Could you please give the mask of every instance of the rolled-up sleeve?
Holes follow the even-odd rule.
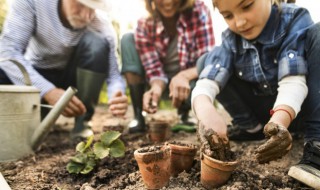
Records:
[[[211,52],[209,52],[204,64],[205,64],[204,68],[200,74],[199,79],[207,78],[213,80],[217,82],[220,88],[223,88],[226,84],[233,72],[233,66],[232,61],[233,55],[231,51],[227,49],[227,48],[226,44],[222,44],[222,46],[215,46]]]
[[[305,9],[296,9],[296,12],[292,14],[294,18],[286,30],[286,36],[281,46],[280,50],[278,54],[279,65],[278,76],[278,80],[280,80],[284,77],[290,75],[303,75],[307,73],[307,65],[305,57],[305,44],[306,34],[309,27],[313,25],[313,22],[308,11]]]

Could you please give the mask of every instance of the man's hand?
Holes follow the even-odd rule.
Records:
[[[115,116],[119,117],[123,117],[125,114],[127,110],[128,104],[128,100],[127,96],[120,91],[117,91],[109,101],[108,103],[109,107],[109,111]]]
[[[207,155],[216,159],[224,161],[226,160],[228,151],[230,150],[229,141],[227,137],[221,137],[211,128],[207,127],[200,122],[198,128],[198,136],[200,140],[201,144],[201,152],[205,153]]]
[[[280,125],[276,124],[272,122],[267,123],[264,128],[264,133],[267,138],[270,138],[267,142],[257,148],[256,152],[256,156],[259,163],[265,163],[282,157],[288,153],[291,148],[292,144],[292,138],[288,130],[284,127]]]
[[[181,103],[188,98],[188,97],[190,93],[190,89],[189,80],[184,74],[178,73],[178,74],[174,76],[171,80],[169,87],[169,97],[173,98],[172,99],[172,105],[177,108],[180,107]]]
[[[71,117],[83,115],[86,111],[86,108],[82,101],[80,100],[75,96],[73,96],[61,114],[67,117]],[[54,106],[57,102],[62,96],[64,94],[65,90],[59,88],[55,88],[45,94],[43,98],[48,104]]]

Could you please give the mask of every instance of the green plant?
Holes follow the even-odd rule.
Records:
[[[75,156],[71,157],[69,162],[66,167],[67,171],[70,173],[83,174],[87,174],[91,172],[101,159],[110,156],[115,158],[124,156],[125,152],[125,146],[123,142],[119,138],[121,135],[121,133],[114,131],[106,131],[101,135],[99,140],[93,144],[94,135],[89,137],[86,142],[81,142],[77,144],[76,149],[77,154]]]

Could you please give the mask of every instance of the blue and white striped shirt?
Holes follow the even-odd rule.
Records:
[[[8,13],[0,39],[0,59],[14,59],[22,63],[26,68],[30,76],[33,85],[41,90],[41,96],[54,88],[54,85],[39,74],[33,67],[44,69],[61,69],[65,68],[74,49],[83,35],[88,30],[92,30],[103,34],[109,42],[110,47],[108,76],[106,80],[108,87],[108,92],[109,98],[116,90],[122,90],[124,93],[125,84],[120,74],[116,57],[116,49],[115,32],[110,22],[97,13],[96,16],[87,28],[83,30],[72,30],[63,26],[60,20],[58,10],[59,0],[16,0],[12,2],[10,11]],[[3,69],[14,84],[20,85],[24,84],[23,75],[17,67],[10,62],[1,62],[0,68]]]

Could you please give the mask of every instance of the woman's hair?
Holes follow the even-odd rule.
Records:
[[[152,2],[155,0],[145,0],[146,8],[147,11],[149,12],[150,16],[155,17],[159,16],[155,6],[155,2]],[[195,0],[181,0],[181,4],[180,7],[177,12],[180,13],[190,9],[194,6]]]

